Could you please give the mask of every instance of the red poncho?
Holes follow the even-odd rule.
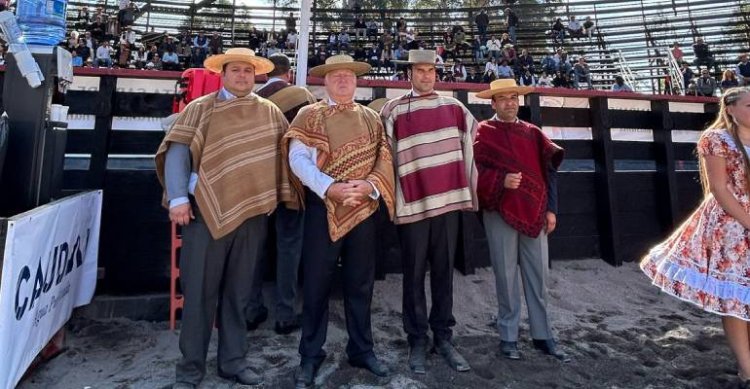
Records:
[[[529,123],[520,120],[515,123],[506,123],[495,120],[488,120],[480,123],[474,149],[477,168],[479,173],[478,190],[479,208],[498,212],[508,225],[529,237],[537,237],[543,228],[548,197],[547,168],[557,169],[563,158],[563,149],[547,138],[539,128]],[[516,189],[504,189],[505,174],[522,172],[521,186]]]

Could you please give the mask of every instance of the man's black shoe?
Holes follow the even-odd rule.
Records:
[[[299,317],[295,318],[295,319],[287,321],[277,321],[275,324],[274,329],[277,334],[284,335],[289,334],[299,329],[301,325],[300,326],[300,321]]]
[[[500,349],[501,353],[505,358],[513,360],[517,360],[521,359],[521,355],[516,342],[500,341]]]
[[[389,375],[389,370],[374,356],[370,356],[360,360],[349,360],[349,364],[354,367],[364,368],[372,373],[377,376],[381,377],[385,377]]]
[[[446,361],[450,367],[459,372],[464,372],[468,371],[472,368],[465,359],[456,349],[449,341],[443,341],[435,344],[434,347],[433,352],[440,354]]]
[[[409,366],[412,371],[417,374],[426,374],[426,341],[420,340],[409,346],[409,351],[408,360]]]
[[[247,330],[252,331],[257,329],[260,325],[267,320],[268,316],[268,309],[262,305],[258,310],[258,314],[251,320],[246,320]]]
[[[263,377],[253,372],[250,368],[246,368],[235,375],[230,375],[219,372],[218,375],[222,378],[227,379],[236,383],[243,385],[261,385],[264,381]]]
[[[540,350],[546,354],[553,356],[562,362],[570,362],[571,358],[563,352],[557,349],[556,343],[554,339],[545,339],[541,340],[539,339],[533,339],[533,343],[534,347]]]
[[[295,389],[306,389],[314,387],[315,379],[319,366],[312,362],[302,362],[295,373]]]

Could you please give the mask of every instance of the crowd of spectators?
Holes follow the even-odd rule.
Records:
[[[348,26],[328,34],[325,42],[311,47],[308,67],[318,66],[333,54],[348,53],[357,60],[370,63],[375,74],[402,80],[406,76],[397,65],[398,60],[406,59],[410,49],[435,49],[437,53],[438,78],[442,81],[486,83],[499,78],[515,78],[520,85],[528,86],[593,89],[592,72],[584,55],[570,56],[564,47],[566,40],[592,40],[596,38],[596,25],[590,16],[580,21],[573,15],[565,20],[557,17],[548,32],[553,42],[553,48],[540,58],[535,58],[519,44],[518,31],[523,22],[512,8],[514,1],[503,1],[507,6],[499,17],[491,17],[484,9],[472,17],[473,26],[455,25],[446,29],[439,38],[423,39],[416,28],[410,28],[404,17],[379,19],[358,13]],[[148,40],[143,40],[143,31],[137,31],[132,27],[141,12],[132,0],[118,0],[119,11],[109,15],[102,6],[92,12],[84,5],[70,23],[73,28],[63,45],[73,54],[73,66],[113,67],[178,71],[190,67],[201,67],[205,57],[223,52],[223,36],[217,32],[212,33],[183,31],[175,36],[167,34],[152,34]],[[671,55],[680,66],[687,94],[711,96],[730,87],[750,84],[750,66],[748,55],[742,55],[734,68],[721,70],[708,46],[702,38],[698,38],[692,48],[695,56],[691,67],[678,43],[673,44]],[[268,56],[278,52],[295,53],[298,36],[295,14],[291,13],[284,18],[284,27],[277,31],[260,30],[254,27],[247,31],[247,45],[259,55]],[[610,90],[631,92],[633,87],[618,75]],[[4,63],[5,49],[0,44],[0,64]],[[8,0],[0,0],[0,7],[8,7]],[[665,84],[671,84],[671,78],[667,74]],[[719,81],[711,75],[716,75],[722,74]]]

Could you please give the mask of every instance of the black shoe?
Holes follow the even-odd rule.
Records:
[[[516,342],[500,341],[500,349],[501,353],[505,358],[513,360],[521,360],[521,355]]]
[[[369,356],[365,358],[357,360],[349,360],[349,363],[351,366],[365,369],[369,371],[375,375],[381,377],[385,377],[389,375],[389,370],[374,356]]]
[[[443,341],[438,343],[434,345],[433,351],[441,355],[446,361],[450,367],[459,372],[465,372],[470,370],[471,368],[467,361],[465,359],[455,348],[449,341]]]
[[[409,347],[409,353],[408,360],[409,366],[412,371],[417,374],[426,374],[426,341],[422,340],[417,342]]]
[[[243,385],[261,385],[264,381],[263,377],[257,374],[249,368],[245,368],[245,369],[234,375],[225,374],[221,372],[217,373],[222,378],[227,379],[236,383]]]
[[[312,362],[302,362],[295,373],[295,389],[305,389],[312,388],[314,385],[315,378],[318,372],[319,366]]]
[[[246,320],[247,330],[252,331],[257,329],[260,325],[267,320],[268,316],[268,309],[262,305],[258,310],[258,314],[251,320]]]
[[[276,321],[274,328],[274,330],[277,334],[284,335],[289,334],[297,330],[301,327],[299,316],[293,319],[288,321]]]
[[[540,350],[546,354],[553,356],[562,362],[570,362],[571,358],[563,352],[557,349],[556,343],[554,339],[545,339],[541,340],[537,339],[533,339],[533,343],[534,347]]]

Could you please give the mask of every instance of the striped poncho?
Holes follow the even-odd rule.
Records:
[[[477,210],[478,204],[476,192],[478,173],[474,162],[473,143],[477,129],[477,120],[458,100],[433,93],[415,97],[411,93],[390,101],[380,110],[393,151],[396,176],[396,215],[393,221],[397,224],[406,224],[458,210]]]

